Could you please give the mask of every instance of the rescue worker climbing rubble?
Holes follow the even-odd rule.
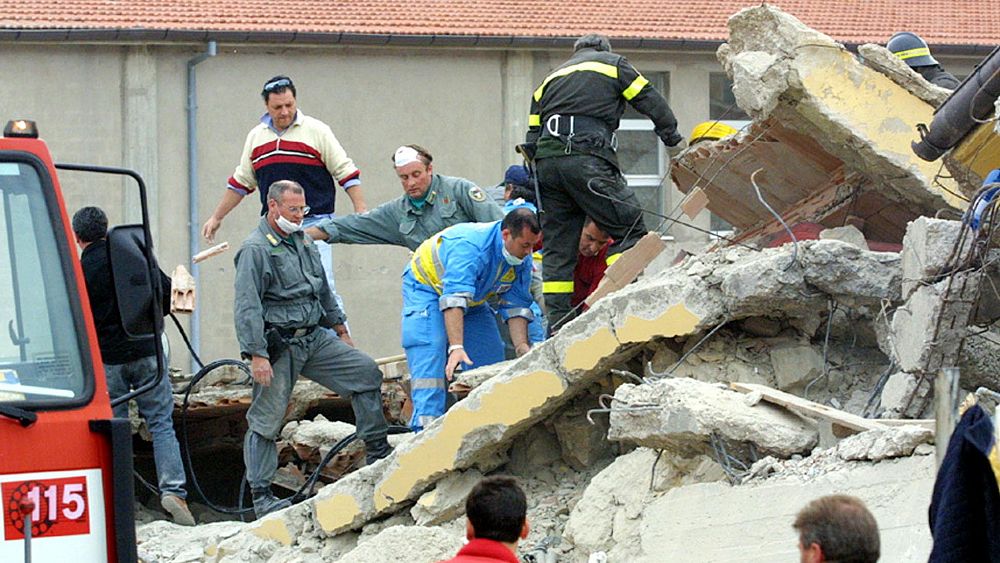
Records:
[[[500,208],[486,196],[485,192],[470,181],[460,178],[433,174],[432,156],[427,150],[417,145],[403,145],[394,152],[392,160],[403,187],[405,194],[365,213],[331,218],[320,222],[306,231],[311,237],[331,243],[366,244],[386,244],[406,247],[413,250],[430,237],[448,227],[465,222],[487,222],[499,220],[502,216]]]
[[[381,389],[382,375],[372,358],[355,348],[345,326],[346,318],[330,292],[316,245],[301,230],[306,207],[305,192],[297,182],[284,180],[273,183],[268,190],[268,212],[243,244],[235,259],[235,323],[242,356],[250,361],[254,381],[251,406],[247,412],[248,428],[244,443],[244,459],[257,518],[288,506],[290,502],[276,498],[270,487],[278,462],[276,443],[296,378],[300,374],[351,400],[358,436],[364,440],[368,464],[387,456],[391,451],[387,438],[387,424],[382,411]]]
[[[617,140],[615,133],[627,103],[651,119],[656,133],[673,155],[684,148],[684,138],[677,133],[677,121],[663,96],[622,56],[612,53],[608,37],[591,33],[576,40],[572,57],[549,74],[533,93],[526,142],[527,156],[533,158],[542,200],[540,204],[546,251],[544,261],[544,295],[550,330],[555,331],[569,319],[578,241],[585,217],[589,216],[614,239],[607,258],[609,265],[647,233],[637,198],[622,176],[616,154]]]
[[[450,227],[421,244],[403,273],[402,343],[411,373],[411,392],[413,415],[409,426],[419,432],[445,411],[447,380],[451,379],[459,365],[486,365],[503,360],[503,348],[492,311],[485,301],[492,295],[498,293],[500,313],[508,324],[517,356],[525,355],[529,349],[527,324],[532,320],[530,286],[532,263],[530,257],[541,231],[536,214],[528,207],[511,210],[502,221],[488,223],[467,223]]]

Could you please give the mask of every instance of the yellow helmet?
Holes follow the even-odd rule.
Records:
[[[690,137],[690,144],[705,140],[717,140],[727,136],[736,134],[738,130],[724,123],[714,120],[700,123],[693,128]]]

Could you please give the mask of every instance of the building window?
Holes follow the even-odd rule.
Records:
[[[618,140],[618,157],[620,168],[628,184],[635,192],[640,205],[649,212],[643,213],[646,229],[655,229],[661,222],[661,218],[654,214],[663,214],[665,206],[665,194],[662,179],[665,172],[666,158],[660,139],[655,133],[653,122],[628,105],[616,133]],[[643,73],[650,83],[669,100],[669,73]]]
[[[749,116],[737,105],[732,90],[732,82],[725,73],[717,72],[709,74],[709,95],[710,107],[709,118],[713,120],[737,121],[750,120]]]

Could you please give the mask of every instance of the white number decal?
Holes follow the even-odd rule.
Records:
[[[80,494],[83,490],[83,484],[76,483],[65,485],[63,492],[62,499],[64,506],[62,513],[69,520],[76,520],[84,513],[85,507],[85,501],[82,495]],[[75,507],[72,510],[67,506],[74,503]]]
[[[29,491],[27,496],[30,501],[34,505],[34,509],[31,516],[31,521],[36,522],[40,521],[40,497],[39,488],[36,486]]]
[[[56,485],[51,485],[45,489],[44,495],[46,499],[48,510],[48,521],[53,522],[57,520],[57,489]]]

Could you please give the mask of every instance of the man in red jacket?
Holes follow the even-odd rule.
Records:
[[[608,249],[612,242],[608,234],[595,224],[592,218],[587,217],[581,232],[579,247],[579,253],[574,273],[574,290],[571,301],[571,306],[575,308],[596,290],[607,268],[606,258]],[[586,310],[588,305],[583,305],[581,310]]]
[[[467,527],[467,537],[469,541],[458,553],[455,557],[441,563],[519,563],[516,551],[518,542],[528,536],[529,528],[526,517],[526,496],[514,478],[506,476],[493,476],[482,479],[472,490],[466,501]]]

